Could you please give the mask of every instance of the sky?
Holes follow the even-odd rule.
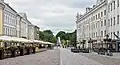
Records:
[[[96,3],[96,0],[5,0],[5,2],[6,2],[19,13],[26,13],[29,21],[33,24],[39,26],[41,30],[48,30],[46,29],[52,30],[54,34],[55,34],[60,31],[72,32],[76,29],[76,25],[75,20],[76,22],[76,16],[77,12],[82,13],[82,15],[85,11],[85,8],[91,6]]]

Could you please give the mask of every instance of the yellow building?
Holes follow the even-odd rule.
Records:
[[[3,31],[4,17],[4,6],[1,2],[0,4],[0,35],[3,35],[4,34]]]

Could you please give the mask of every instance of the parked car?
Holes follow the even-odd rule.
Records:
[[[71,47],[71,52],[78,53],[80,52],[80,50],[74,47]]]

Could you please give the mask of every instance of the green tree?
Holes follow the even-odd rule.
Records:
[[[44,40],[44,35],[42,31],[39,31],[39,38],[40,40]]]
[[[43,31],[44,32],[40,31],[39,34],[40,39],[47,42],[56,43],[57,41],[56,37],[54,36],[51,30],[47,30]]]
[[[58,34],[56,36],[56,38],[60,37],[62,41],[63,40],[66,40],[67,38],[66,33],[63,31],[62,31],[58,32]]]
[[[43,32],[43,33],[47,33],[53,35],[53,32],[50,30],[46,30],[44,31]]]

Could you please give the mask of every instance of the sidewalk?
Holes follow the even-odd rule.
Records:
[[[101,55],[99,53],[99,56],[107,57],[111,58],[120,59],[120,53],[113,53],[113,56]],[[98,55],[98,53],[94,52],[88,54],[93,54]]]

